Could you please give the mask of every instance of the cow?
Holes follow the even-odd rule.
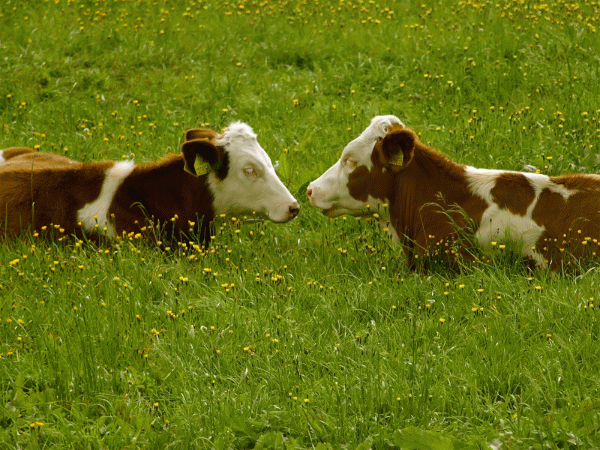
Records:
[[[0,151],[0,235],[15,236],[27,232],[38,234],[52,225],[67,234],[112,238],[145,230],[149,222],[153,230],[162,230],[162,234],[179,239],[191,231],[199,234],[206,247],[211,239],[209,223],[225,215],[238,215],[251,214],[281,223],[289,221],[299,213],[299,204],[278,177],[268,155],[259,144],[255,133],[249,125],[237,121],[227,127],[222,134],[210,129],[193,129],[186,132],[180,155],[171,154],[154,163],[136,164],[130,160],[119,161],[79,162],[63,156],[38,152],[25,147],[14,147]]]
[[[550,177],[539,173],[481,169],[457,163],[420,141],[415,133],[394,116],[377,116],[363,133],[345,147],[339,160],[321,176],[309,184],[306,193],[310,203],[330,218],[346,214],[357,216],[380,216],[381,220],[389,221],[389,234],[403,246],[409,267],[414,269],[433,254],[447,256],[446,260],[455,260],[461,255],[473,260],[478,254],[463,246],[466,235],[471,237],[470,243],[487,254],[504,249],[511,250],[535,267],[559,268],[600,254],[600,176],[593,174],[575,174]]]

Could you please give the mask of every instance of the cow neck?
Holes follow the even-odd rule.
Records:
[[[403,242],[411,248],[414,244],[425,246],[425,242],[440,221],[440,207],[447,209],[454,206],[463,207],[471,196],[468,189],[464,174],[464,167],[452,161],[442,154],[433,149],[417,143],[414,150],[414,155],[412,159],[404,169],[394,175],[393,184],[393,196],[390,200],[390,213],[392,224]]]
[[[207,174],[196,177],[185,172],[183,157],[179,155],[169,155],[158,162],[136,166],[134,170],[122,184],[116,195],[111,212],[115,213],[118,228],[127,231],[132,231],[132,222],[137,221],[141,223],[148,218],[165,223],[176,217],[175,228],[189,228],[188,221],[196,222],[203,217],[210,221],[215,216],[212,209],[213,197],[208,188],[206,180]]]

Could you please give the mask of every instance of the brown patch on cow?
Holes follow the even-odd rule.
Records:
[[[481,222],[483,214],[490,205],[484,199],[476,195],[472,195],[472,196],[462,203],[462,209],[466,214],[472,222],[477,229]]]
[[[577,231],[580,235],[596,238],[600,238],[600,191],[582,191],[573,193],[566,201],[561,194],[553,192],[548,189],[543,189],[532,215],[533,220],[546,229],[547,237],[556,238],[573,230]]]
[[[365,165],[361,165],[355,169],[352,173],[349,174],[348,181],[348,187],[350,195],[354,198],[360,201],[366,202],[370,193],[372,181],[372,175]]]
[[[585,191],[590,192],[588,191],[598,192],[600,189],[600,175],[592,174],[571,174],[569,175],[564,175],[552,177],[550,179],[553,183],[564,186],[566,188],[572,191],[578,191],[582,192]]]
[[[350,195],[360,201],[366,202],[369,195],[382,201],[390,196],[390,188],[392,184],[392,173],[388,170],[380,166],[374,164],[370,170],[365,166],[359,166],[349,175],[348,182],[348,187]]]
[[[566,203],[564,198],[560,193],[554,192],[547,188],[540,193],[538,200],[532,213],[532,219],[539,225],[547,229],[553,227],[553,223],[557,218],[556,216],[557,210],[564,210]]]
[[[545,231],[536,244],[536,250],[540,252],[552,269],[575,267],[579,260],[589,259],[594,260],[600,260],[600,177],[584,175],[566,175],[559,177],[553,177],[552,181],[560,181],[561,185],[573,190],[573,194],[566,199],[559,193],[554,192],[549,189],[544,189],[541,193],[532,215],[533,220],[539,225],[544,227]]]
[[[86,170],[82,170],[83,164],[55,155],[38,158],[41,154],[23,155],[12,160],[10,164],[0,166],[0,230],[10,235],[14,235],[31,229],[39,231],[43,226],[56,225],[64,229],[66,234],[74,232],[77,228],[77,210],[99,197],[105,171],[115,163],[111,162],[88,164]]]
[[[507,209],[512,213],[516,215],[525,216],[529,207],[535,198],[535,192],[530,182],[524,174],[506,172],[496,176],[496,182],[493,189],[490,191],[496,204],[502,209]]]
[[[170,155],[155,163],[136,166],[132,172],[122,183],[117,190],[109,211],[109,215],[114,215],[117,233],[136,231],[148,221],[154,222],[157,226],[165,228],[166,234],[175,233],[187,233],[191,228],[197,231],[203,222],[207,223],[214,219],[213,198],[206,181],[207,175],[191,176],[184,172],[184,158],[180,155]],[[185,176],[185,183],[181,178]],[[176,220],[170,221],[176,216]]]
[[[545,230],[536,243],[535,248],[543,257],[547,264],[553,266],[553,262],[560,261],[565,250],[566,238],[566,230],[561,234],[562,225],[556,222],[559,219],[558,212],[564,210],[566,203],[564,196],[547,188],[541,191],[532,213],[532,218],[534,222]]]

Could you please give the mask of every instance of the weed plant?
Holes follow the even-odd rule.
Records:
[[[205,125],[219,130],[238,119],[253,125],[263,147],[279,165],[279,175],[303,205],[299,217],[285,226],[226,217],[209,249],[176,243],[166,250],[133,235],[100,246],[61,236],[59,223],[52,241],[29,235],[0,241],[0,447],[19,449],[208,448],[307,449],[428,448],[587,449],[600,447],[599,275],[595,266],[567,273],[533,272],[495,245],[493,258],[451,272],[437,267],[426,273],[409,273],[402,253],[373,222],[351,218],[327,219],[305,202],[305,186],[338,158],[342,148],[378,114],[396,114],[426,142],[459,162],[479,167],[520,170],[529,165],[543,173],[598,172],[600,125],[600,2],[537,1],[322,1],[48,0],[36,2],[9,0],[0,5],[0,148],[23,145],[85,161],[130,158],[142,163],[179,150],[186,129]]]

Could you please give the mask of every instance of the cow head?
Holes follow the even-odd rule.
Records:
[[[415,138],[413,133],[405,129],[403,124],[396,116],[376,116],[367,129],[357,138],[348,144],[343,151],[340,159],[322,175],[308,186],[307,195],[312,205],[320,208],[325,215],[332,217],[348,214],[357,216],[370,214],[379,210],[381,205],[389,201],[391,178],[410,162]]]
[[[229,126],[221,135],[211,130],[191,130],[186,133],[186,141],[182,147],[185,163],[185,170],[195,176],[201,175],[200,171],[208,173],[207,179],[214,199],[213,204],[215,215],[228,214],[251,214],[255,213],[259,216],[266,217],[275,222],[286,222],[294,218],[299,213],[299,204],[278,177],[269,157],[257,141],[257,137],[250,126],[237,122]],[[202,165],[198,166],[198,161],[203,161]]]

